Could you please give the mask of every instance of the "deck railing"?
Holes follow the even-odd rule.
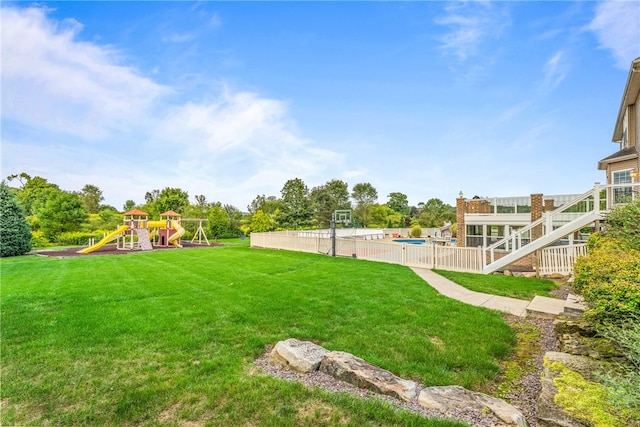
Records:
[[[555,246],[545,248],[539,251],[538,256],[538,275],[549,275],[556,273],[567,275],[572,274],[575,263],[578,257],[585,256],[587,252],[587,244],[576,244],[574,245]]]

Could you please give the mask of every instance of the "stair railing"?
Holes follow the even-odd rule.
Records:
[[[538,238],[548,235],[554,230],[553,224],[555,219],[561,214],[582,202],[586,202],[586,211],[580,213],[601,213],[601,208],[600,197],[601,187],[600,183],[596,183],[593,188],[549,213],[544,213],[541,218],[518,230],[512,231],[510,235],[504,237],[491,245],[483,247],[483,268],[495,261],[495,250],[503,247],[510,252],[514,252],[521,249],[529,244],[533,241],[532,231],[538,227],[542,227],[542,233]],[[487,252],[489,255],[490,262],[487,264]],[[522,237],[529,233],[528,240]]]

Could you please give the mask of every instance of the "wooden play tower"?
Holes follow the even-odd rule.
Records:
[[[117,249],[122,250],[153,250],[152,246],[149,240],[148,228],[149,214],[138,209],[135,209],[123,214],[123,224],[128,227],[117,240]],[[134,237],[137,235],[137,242]]]
[[[168,211],[160,214],[160,220],[166,222],[166,226],[163,228],[158,228],[156,233],[154,233],[153,246],[163,247],[167,247],[171,245],[170,239],[177,231],[172,225],[172,221],[176,221],[179,225],[181,222],[181,214],[177,213],[172,210]],[[178,238],[177,245],[180,245],[180,240]]]

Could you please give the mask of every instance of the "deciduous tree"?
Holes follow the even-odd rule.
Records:
[[[338,180],[331,180],[324,185],[311,189],[310,196],[314,213],[314,219],[319,227],[329,227],[333,213],[337,210],[351,210],[351,205],[349,199],[348,185],[344,181]]]
[[[158,214],[171,210],[172,210],[178,213],[182,213],[184,208],[189,205],[189,197],[187,192],[180,189],[167,187],[160,192],[155,200],[156,209]]]
[[[282,210],[282,201],[278,199],[274,196],[268,196],[262,195],[257,195],[255,199],[247,207],[249,213],[253,215],[259,210],[261,210],[265,213],[272,215],[278,210]]]
[[[262,211],[263,210],[259,210],[251,216],[250,228],[252,232],[266,232],[270,231],[275,230],[275,222],[273,218],[268,214]]]
[[[232,205],[228,204],[224,204],[222,207],[227,214],[229,219],[229,223],[228,232],[226,237],[232,238],[235,237],[239,237],[242,233],[240,228],[243,215],[239,209]]]
[[[86,210],[89,214],[98,213],[100,209],[100,204],[104,199],[102,191],[96,186],[90,184],[86,184],[79,193],[79,195],[85,206]]]
[[[228,214],[218,203],[209,209],[208,222],[210,231],[212,236],[216,239],[227,237],[226,236],[229,231],[229,227],[230,223]]]
[[[411,213],[411,209],[408,203],[408,199],[406,195],[402,193],[398,192],[393,192],[388,195],[389,201],[385,204],[394,211],[399,214],[403,216],[407,216]]]
[[[83,203],[79,196],[76,194],[58,190],[47,200],[45,204],[37,213],[39,220],[40,226],[46,238],[52,240],[60,233],[80,230],[83,223],[87,220],[88,216]]]
[[[131,200],[126,200],[123,206],[123,211],[126,212],[127,212],[134,209],[136,205],[135,201]]]
[[[282,208],[279,223],[280,227],[291,229],[298,229],[310,226],[312,221],[312,207],[308,189],[305,183],[300,178],[296,178],[287,181],[284,185],[281,191]]]
[[[456,218],[455,212],[455,208],[445,203],[437,198],[432,198],[427,201],[422,210],[419,217],[419,224],[423,227],[440,227],[446,222],[454,222]]]
[[[60,190],[58,186],[50,183],[45,179],[38,176],[32,177],[25,173],[18,175],[11,175],[7,180],[19,179],[21,185],[16,194],[17,200],[25,210],[25,214],[28,216],[34,215],[46,202],[51,196],[51,195]]]
[[[377,202],[377,190],[369,183],[359,183],[353,186],[351,195],[355,202],[355,213],[361,224],[365,227],[368,225],[369,219],[369,207],[373,204]]]

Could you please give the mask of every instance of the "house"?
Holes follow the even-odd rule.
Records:
[[[606,171],[606,183],[612,187],[609,202],[614,204],[622,203],[630,197],[634,197],[634,186],[626,185],[640,182],[640,58],[636,58],[631,64],[618,115],[615,123],[612,141],[618,145],[619,150],[598,162],[598,169]]]
[[[619,145],[619,150],[598,162],[598,169],[606,171],[606,185],[596,184],[592,189],[581,195],[548,196],[535,193],[527,197],[482,199],[477,197],[467,200],[461,192],[456,204],[457,216],[457,246],[481,247],[483,252],[484,273],[489,273],[517,262],[535,268],[540,251],[550,246],[571,246],[586,239],[591,231],[597,229],[605,214],[617,204],[625,203],[640,196],[640,58],[636,58],[631,65],[614,129],[612,141]]]

